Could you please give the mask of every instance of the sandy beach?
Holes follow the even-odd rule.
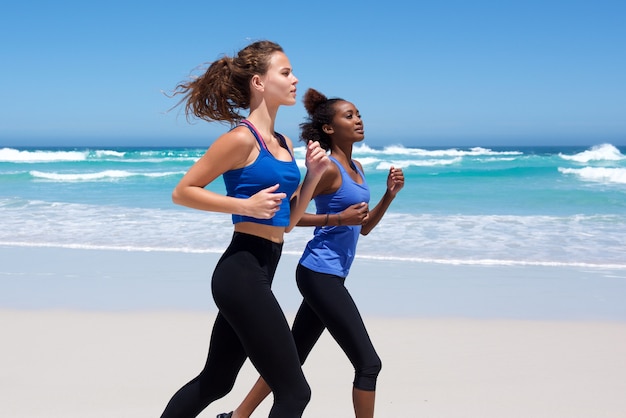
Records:
[[[357,260],[349,282],[383,362],[377,395],[377,417],[482,418],[626,417],[626,322],[623,304],[626,287],[624,273],[521,267],[476,268],[471,266],[403,265],[387,261]],[[1,247],[0,252],[0,322],[4,340],[0,348],[0,400],[3,416],[17,418],[94,417],[145,418],[159,416],[172,393],[198,372],[204,363],[210,329],[215,313],[207,283],[216,255]],[[314,395],[304,417],[353,417],[350,397],[352,374],[349,362],[326,332],[304,367]],[[275,289],[289,319],[300,301],[292,279],[296,256],[285,256],[276,278]],[[254,369],[247,362],[232,394],[208,407],[201,416],[208,417],[232,409],[257,377]],[[268,401],[253,416],[267,417]]]

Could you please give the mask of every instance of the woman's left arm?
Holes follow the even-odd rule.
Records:
[[[404,176],[401,168],[396,168],[392,166],[389,171],[387,182],[387,188],[385,193],[379,202],[374,208],[370,210],[362,225],[361,230],[361,235],[367,235],[380,221],[399,191],[404,187]]]
[[[309,203],[312,199],[317,185],[326,169],[328,168],[330,161],[324,149],[320,147],[319,142],[309,141],[306,152],[306,159],[305,161],[307,169],[304,180],[293,195],[290,201],[290,223],[285,232],[290,232],[297,224],[306,211]]]

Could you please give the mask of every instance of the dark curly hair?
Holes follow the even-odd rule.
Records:
[[[326,96],[314,89],[309,88],[304,95],[303,102],[308,115],[306,122],[300,124],[300,139],[307,144],[310,141],[317,141],[324,150],[330,150],[332,143],[330,136],[322,130],[323,125],[331,123],[336,113],[335,107],[335,103],[346,100],[339,98],[334,98],[328,99]]]
[[[263,75],[267,72],[272,55],[276,52],[283,52],[282,46],[270,41],[257,41],[240,50],[235,57],[224,56],[210,64],[207,70],[203,75],[177,85],[173,95],[184,95],[176,106],[186,101],[185,110],[187,118],[191,116],[211,122],[216,121],[229,122],[232,126],[244,118],[237,110],[249,108],[251,96],[249,82],[254,75]]]

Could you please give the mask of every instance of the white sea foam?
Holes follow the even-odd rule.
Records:
[[[572,155],[559,154],[560,157],[566,160],[582,163],[587,163],[591,161],[618,161],[626,159],[626,157],[614,146],[610,144],[602,144],[591,147],[591,149]]]
[[[31,151],[19,150],[11,148],[2,148],[0,151],[0,162],[33,163],[67,161],[82,161],[87,159],[88,152],[84,151],[47,151],[39,150]]]
[[[363,157],[355,158],[364,166],[371,166],[376,165],[379,161],[380,163],[381,159],[377,157],[373,157],[369,156],[370,157]]]
[[[122,160],[118,160],[118,162],[128,163],[153,164],[170,163],[174,162],[187,163],[187,162],[191,164],[184,164],[188,166],[197,161],[201,157],[185,157],[179,156],[181,157],[147,158],[129,158],[127,157]]]
[[[402,155],[424,157],[453,157],[476,156],[481,156],[485,155],[489,156],[506,155],[522,155],[522,151],[495,151],[487,148],[475,147],[465,150],[455,148],[430,150],[418,148],[407,148],[401,145],[391,145],[379,150],[374,149],[364,144],[362,144],[354,147],[354,155],[365,154],[398,155]]]
[[[444,166],[456,164],[462,161],[462,158],[443,159],[412,160],[397,160],[380,162],[376,167],[377,170],[388,170],[392,166],[398,168],[419,167],[423,167]]]
[[[98,157],[110,157],[123,158],[126,154],[126,152],[115,151],[113,150],[98,150],[93,153]]]
[[[89,181],[108,180],[113,180],[139,176],[156,178],[161,177],[184,174],[184,172],[133,172],[122,170],[106,170],[98,172],[86,173],[68,173],[46,172],[33,170],[28,173],[35,178],[43,179],[52,181],[67,182]]]
[[[370,166],[377,170],[387,170],[392,166],[401,168],[447,166],[461,163],[465,157],[489,157],[482,161],[512,161],[523,153],[519,151],[495,151],[486,148],[476,147],[464,150],[454,148],[437,150],[429,150],[417,148],[407,148],[401,145],[392,145],[379,150],[372,148],[365,144],[359,144],[354,147],[352,156],[364,166]],[[305,167],[304,159],[305,151],[304,147],[299,147],[294,150],[300,169]]]
[[[609,270],[626,271],[626,263],[592,263],[569,261],[560,262],[552,261],[533,261],[506,259],[465,259],[433,258],[402,256],[382,256],[357,254],[356,259],[406,262],[415,263],[436,264],[462,266],[526,266],[549,267],[571,267]],[[7,241],[0,241],[0,246],[15,247],[48,248],[57,248],[91,250],[123,251],[138,252],[166,252],[200,254],[222,254],[225,247],[177,247],[130,245],[105,245],[74,243],[41,242]],[[301,251],[286,249],[282,254],[301,255]],[[623,275],[616,275],[615,278],[623,278]]]
[[[430,150],[418,148],[408,148],[401,145],[393,145],[387,146],[382,149],[378,149],[372,148],[365,144],[359,144],[354,146],[353,151],[353,157],[359,160],[359,161],[366,157],[379,156],[378,158],[389,156],[427,157],[433,158],[446,157],[483,156],[514,156],[523,155],[522,151],[495,151],[487,148],[477,147],[466,149],[459,149],[455,148]],[[295,154],[300,157],[304,157],[305,153],[305,147],[295,147]]]
[[[572,174],[577,176],[583,180],[596,182],[611,183],[626,184],[626,168],[589,167],[585,167],[580,169],[572,168],[558,168],[558,171],[564,174]]]
[[[623,217],[617,215],[537,216],[485,216],[388,213],[373,232],[361,238],[357,255],[363,258],[466,265],[531,265],[626,269],[626,224]],[[0,230],[0,245],[41,246],[72,248],[112,249],[135,251],[220,252],[226,247],[232,234],[231,218],[227,215],[184,209],[149,209],[8,199],[0,199],[3,226]],[[285,254],[300,254],[312,232],[312,228],[297,228],[286,236],[284,250]]]

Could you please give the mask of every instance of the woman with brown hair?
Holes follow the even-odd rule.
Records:
[[[194,418],[211,403],[229,393],[245,360],[249,358],[275,395],[269,418],[300,418],[310,398],[310,389],[303,375],[294,341],[285,317],[271,290],[271,285],[282,250],[284,234],[294,227],[304,212],[316,185],[330,161],[318,143],[307,143],[306,159],[307,173],[303,182],[293,154],[292,140],[274,131],[274,124],[279,106],[295,104],[297,80],[287,57],[279,45],[268,41],[258,41],[244,48],[234,57],[226,56],[212,63],[201,77],[178,85],[175,94],[182,94],[187,115],[210,121],[228,121],[234,128],[219,137],[183,177],[173,191],[173,201],[178,204],[201,210],[232,214],[234,229],[232,241],[216,265],[211,282],[212,293],[219,311],[213,327],[207,361],[201,373],[177,391],[167,405],[162,418]],[[226,196],[204,188],[221,176],[226,184]],[[245,120],[239,113],[239,109],[250,109]]]

